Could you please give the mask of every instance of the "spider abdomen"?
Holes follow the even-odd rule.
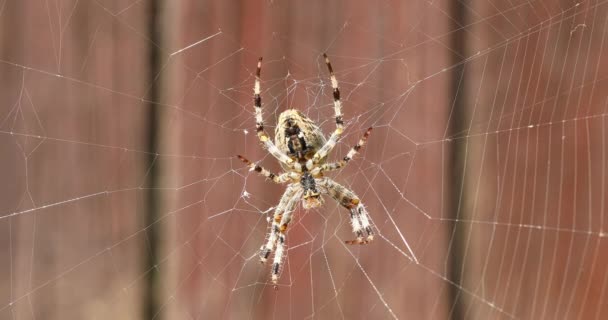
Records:
[[[320,128],[309,118],[296,109],[288,109],[280,114],[275,131],[275,143],[277,147],[291,158],[296,161],[304,162],[312,157],[326,142],[326,140]]]

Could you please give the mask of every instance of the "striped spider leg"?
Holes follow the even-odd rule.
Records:
[[[273,173],[270,171],[252,162],[241,155],[236,156],[249,167],[250,171],[254,171],[264,176],[269,179],[278,184],[282,184],[287,182],[291,179],[293,180],[298,178],[298,174],[294,172],[284,172],[278,175]]]
[[[261,72],[261,68],[262,58],[260,57],[258,61],[257,65],[254,88],[254,106],[255,110],[256,126],[257,136],[269,153],[282,163],[288,166],[294,165],[294,160],[288,156],[275,145],[264,130],[264,127],[262,111],[261,86],[260,82]]]
[[[274,249],[274,253],[275,251],[271,273],[272,281],[275,285],[278,281],[278,276],[280,272],[285,249],[285,240],[287,228],[291,218],[291,216],[296,207],[297,203],[300,199],[303,191],[299,184],[290,184],[287,188],[274,212],[266,244],[260,248],[260,262],[265,263]]]
[[[334,110],[336,126],[335,130],[325,144],[319,149],[317,151],[311,159],[307,161],[306,166],[309,170],[316,164],[321,162],[335,146],[340,138],[344,130],[344,125],[343,116],[341,108],[341,103],[340,92],[337,79],[334,74],[333,69],[328,57],[324,52],[323,56],[329,72],[330,74],[330,78],[333,91],[334,106]]]
[[[342,206],[350,211],[350,216],[352,229],[356,236],[356,239],[352,240],[347,240],[345,244],[367,244],[373,240],[373,231],[369,215],[366,209],[354,192],[343,186],[328,178],[317,179],[317,183],[321,188],[325,194],[328,194]]]
[[[371,127],[366,130],[366,131],[355,146],[352,147],[347,154],[343,159],[336,162],[330,163],[324,163],[320,166],[316,166],[311,172],[315,175],[323,172],[330,171],[338,170],[342,168],[347,165],[360,150],[365,144],[373,128]]]
[[[356,240],[347,240],[345,244],[367,244],[373,240],[373,229],[370,220],[369,214],[360,200],[352,191],[328,178],[317,179],[317,184],[321,186],[326,194],[328,194],[342,206],[350,211],[351,226],[356,236]],[[360,150],[365,144],[372,130],[371,126],[366,131],[363,136],[356,145],[352,147],[344,158],[338,162],[330,163],[325,163],[313,169],[313,175],[317,170],[320,177],[324,171],[338,170],[344,167]]]
[[[271,280],[274,285],[278,284],[278,280],[284,258],[286,247],[285,243],[286,241],[286,232],[293,213],[304,192],[304,191],[299,184],[291,184],[283,195],[287,199],[283,209],[280,204],[275,211],[273,222],[273,230],[277,235],[274,241],[276,245],[273,262],[271,270]],[[264,259],[268,257],[269,253],[263,251],[260,258],[262,263],[265,263]],[[287,195],[287,191],[294,192],[294,195]],[[268,244],[271,240],[270,238],[264,251],[268,249]]]

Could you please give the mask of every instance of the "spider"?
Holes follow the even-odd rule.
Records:
[[[344,241],[348,244],[367,244],[373,240],[373,231],[368,212],[354,192],[324,176],[324,172],[338,170],[344,167],[359,151],[366,141],[373,128],[367,129],[363,136],[341,161],[327,163],[326,159],[329,153],[335,146],[344,130],[344,126],[338,82],[333,72],[332,66],[327,55],[323,54],[330,76],[333,92],[336,129],[327,141],[318,125],[295,108],[281,112],[276,127],[274,144],[265,131],[262,113],[262,100],[260,94],[260,80],[262,57],[258,61],[254,89],[254,103],[257,135],[263,146],[271,155],[277,159],[285,172],[277,175],[239,155],[238,156],[249,168],[278,184],[289,183],[281,198],[271,221],[266,243],[260,249],[260,262],[264,264],[274,250],[274,256],[271,272],[271,279],[276,288],[285,252],[285,242],[287,229],[298,202],[301,200],[304,209],[316,208],[323,204],[322,194],[328,195],[349,211],[352,229],[356,236],[355,240]]]

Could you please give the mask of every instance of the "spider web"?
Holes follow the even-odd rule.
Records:
[[[163,41],[152,40],[146,18],[151,6],[148,1],[91,1],[0,2],[0,19],[2,23],[0,137],[1,158],[0,245],[4,258],[0,264],[0,314],[3,319],[65,319],[144,318],[147,295],[156,303],[152,317],[174,319],[225,318],[460,318],[603,319],[608,313],[605,296],[608,280],[606,202],[607,67],[605,56],[608,1],[459,1],[389,1],[345,3],[260,1],[246,3],[163,3],[161,9]],[[288,252],[277,291],[270,282],[270,266],[260,266],[257,255],[267,233],[267,222],[284,189],[247,170],[234,156],[239,153],[277,172],[279,164],[258,145],[251,97],[256,59],[263,54],[262,91],[267,132],[272,132],[279,113],[288,108],[297,108],[319,123],[326,134],[335,129],[330,81],[321,54],[328,52],[342,90],[346,132],[329,158],[340,160],[368,127],[375,127],[365,147],[346,168],[328,176],[357,193],[370,212],[378,236],[368,246],[347,246],[343,241],[352,239],[347,212],[327,197],[323,208],[296,211],[287,238]],[[157,110],[156,144],[149,146],[148,120],[153,110]],[[148,48],[159,50],[159,70],[148,75]]]

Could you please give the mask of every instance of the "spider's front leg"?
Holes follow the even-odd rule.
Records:
[[[268,237],[266,244],[261,247],[260,258],[260,263],[265,263],[274,249],[275,251],[271,273],[271,279],[275,285],[278,281],[278,277],[280,272],[285,250],[285,240],[287,227],[291,219],[291,216],[296,206],[302,195],[302,190],[299,184],[291,184],[282,196],[273,216]]]
[[[364,206],[354,192],[328,178],[318,179],[318,183],[325,191],[327,193],[342,206],[350,211],[350,216],[352,229],[357,238],[354,240],[350,240],[344,241],[348,244],[367,244],[373,240],[373,230],[370,219],[369,214]]]

